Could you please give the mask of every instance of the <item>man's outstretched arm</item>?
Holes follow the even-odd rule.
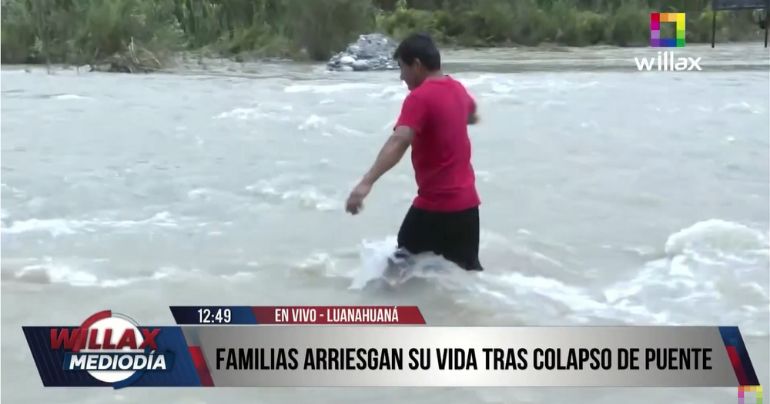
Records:
[[[355,214],[359,212],[362,206],[363,200],[369,193],[374,183],[385,173],[395,166],[403,156],[410,145],[414,135],[414,131],[410,128],[406,126],[398,126],[382,147],[374,163],[370,169],[351,193],[346,204],[346,211]]]
[[[373,165],[367,173],[363,177],[362,181],[372,185],[386,172],[396,165],[403,156],[410,145],[414,135],[413,130],[406,126],[398,126],[382,147]]]

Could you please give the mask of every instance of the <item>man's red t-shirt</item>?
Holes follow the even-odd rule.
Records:
[[[451,212],[463,210],[478,206],[481,203],[475,187],[475,176],[471,161],[471,145],[467,130],[468,118],[475,108],[475,103],[462,84],[449,76],[426,79],[420,86],[411,91],[404,101],[396,126],[406,126],[411,128],[415,133],[412,143],[411,157],[418,187],[418,194],[413,203],[413,207],[433,211]]]

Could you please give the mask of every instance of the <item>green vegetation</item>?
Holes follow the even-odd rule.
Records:
[[[413,0],[408,2],[397,0],[383,3],[390,3],[378,20],[378,28],[398,38],[417,29],[427,31],[444,43],[461,46],[537,45],[543,43],[554,43],[571,46],[581,46],[602,44],[624,46],[646,45],[649,41],[649,15],[650,11],[671,12],[687,12],[687,42],[705,42],[710,40],[712,13],[709,0],[485,0]],[[760,30],[751,11],[723,12],[717,14],[719,37],[722,41],[760,38]]]
[[[280,57],[301,59],[324,60],[362,33],[380,31],[399,38],[416,31],[427,31],[444,44],[456,46],[480,46],[533,45],[552,43],[574,46],[601,44],[625,46],[645,45],[649,38],[649,11],[687,11],[687,39],[690,43],[709,41],[712,14],[709,0],[368,0],[2,0],[2,63],[19,63],[110,64],[114,70],[147,70],[163,66],[176,51],[195,50],[223,56]],[[760,31],[755,20],[756,13],[743,11],[718,13],[719,37],[721,41],[760,38]]]

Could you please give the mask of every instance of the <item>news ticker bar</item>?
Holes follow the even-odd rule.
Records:
[[[742,340],[738,346],[732,345],[740,335],[737,328],[727,327],[416,327],[316,327],[182,327],[186,340],[195,341],[201,348],[214,386],[361,386],[530,386],[721,387],[759,384]]]
[[[44,386],[180,387],[184,386],[255,387],[269,386],[316,387],[416,386],[699,387],[759,386],[759,381],[738,327],[627,326],[621,327],[454,327],[428,326],[415,306],[352,306],[175,306],[170,309],[181,326],[142,326],[126,315],[106,310],[92,314],[78,326],[26,326],[22,327]],[[740,390],[762,396],[761,387]],[[285,323],[293,326],[259,326]],[[361,324],[339,327],[332,324]]]
[[[322,324],[333,325],[369,324],[414,325],[425,324],[425,320],[417,306],[169,306],[177,325],[231,325]]]

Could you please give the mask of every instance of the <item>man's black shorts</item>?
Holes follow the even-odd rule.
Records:
[[[484,270],[479,261],[479,211],[478,207],[456,212],[434,212],[412,207],[407,212],[398,234],[398,246],[413,254],[418,254],[424,252],[432,252],[441,256],[467,270]]]

